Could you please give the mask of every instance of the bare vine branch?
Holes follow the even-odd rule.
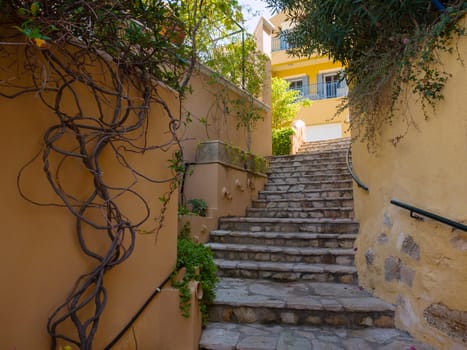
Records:
[[[180,142],[177,132],[181,122],[178,110],[174,112],[160,92],[164,85],[173,88],[182,96],[187,87],[197,57],[193,49],[179,44],[177,30],[184,30],[184,25],[176,15],[176,2],[148,1],[69,1],[65,0],[39,1],[18,0],[0,4],[0,56],[11,62],[0,70],[0,97],[12,99],[25,94],[36,94],[55,118],[44,134],[43,145],[37,154],[20,169],[17,180],[20,195],[35,205],[66,207],[75,218],[75,231],[82,252],[94,262],[94,267],[79,277],[67,297],[49,317],[47,328],[51,338],[51,350],[58,349],[60,340],[75,345],[81,349],[90,350],[108,299],[108,293],[104,283],[106,273],[129,258],[135,247],[136,236],[142,226],[153,214],[147,201],[134,187],[140,180],[167,184],[168,190],[161,199],[162,207],[153,232],[157,233],[162,228],[169,200],[177,188],[183,168]],[[127,157],[130,153],[167,152],[177,149],[170,164],[173,176],[159,179],[147,175],[133,166]],[[38,161],[42,161],[42,169],[59,202],[45,203],[28,197],[22,188],[21,179],[25,170]],[[103,159],[113,158],[129,176],[131,182],[121,185],[111,184],[104,171]],[[159,117],[166,120],[167,136],[153,143],[148,142],[153,106],[159,106]],[[91,186],[75,194],[66,187],[67,168],[71,168],[84,173],[87,181]],[[130,198],[142,204],[141,218],[130,218],[121,205],[122,200]],[[90,229],[101,234],[107,241],[105,249],[98,249],[88,242],[87,233]],[[76,334],[69,334],[65,324],[72,322]],[[195,35],[201,24],[201,19],[195,23],[191,35]],[[18,85],[17,81],[28,81]]]

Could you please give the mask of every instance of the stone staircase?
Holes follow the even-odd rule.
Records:
[[[290,349],[398,349],[431,349],[426,346],[415,342],[406,334],[394,328],[394,307],[363,290],[358,286],[356,269],[354,265],[354,241],[358,232],[358,224],[353,219],[352,181],[346,167],[345,156],[349,140],[340,140],[306,143],[298,155],[277,157],[271,160],[267,184],[244,217],[229,217],[220,219],[219,229],[211,232],[209,245],[213,251],[221,278],[216,293],[216,300],[209,310],[209,323],[203,333],[199,349],[285,350]]]

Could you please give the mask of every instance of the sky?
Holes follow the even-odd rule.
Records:
[[[259,0],[239,0],[240,5],[245,9],[250,7],[253,11],[253,13],[249,13],[245,10],[243,12],[246,19],[247,29],[248,33],[253,33],[256,26],[261,15],[268,19],[272,16],[271,14],[271,10],[266,8],[267,6],[266,2]]]

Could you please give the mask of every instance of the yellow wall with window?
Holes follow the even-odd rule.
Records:
[[[304,121],[307,128],[307,134],[306,139],[310,140],[313,139],[313,133],[320,128],[327,125],[330,127],[338,126],[341,135],[334,133],[335,137],[345,137],[350,136],[349,125],[348,123],[349,117],[348,109],[338,116],[335,115],[338,107],[342,101],[342,97],[326,98],[318,94],[319,88],[315,84],[322,84],[324,75],[340,71],[344,69],[340,63],[334,62],[328,56],[315,56],[308,58],[290,56],[285,50],[272,51],[271,58],[272,76],[298,82],[294,88],[300,88],[308,96],[313,98],[311,106],[302,107],[295,119]],[[284,14],[280,13],[269,20],[275,27],[275,34],[273,34],[273,38],[277,36],[280,30],[288,29],[289,25]]]

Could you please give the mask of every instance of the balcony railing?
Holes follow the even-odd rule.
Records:
[[[348,87],[345,81],[333,81],[335,82],[330,82],[313,84],[299,88],[293,88],[294,90],[298,90],[303,98],[306,98],[312,100],[318,100],[334,98],[342,97],[346,97],[348,93]]]

